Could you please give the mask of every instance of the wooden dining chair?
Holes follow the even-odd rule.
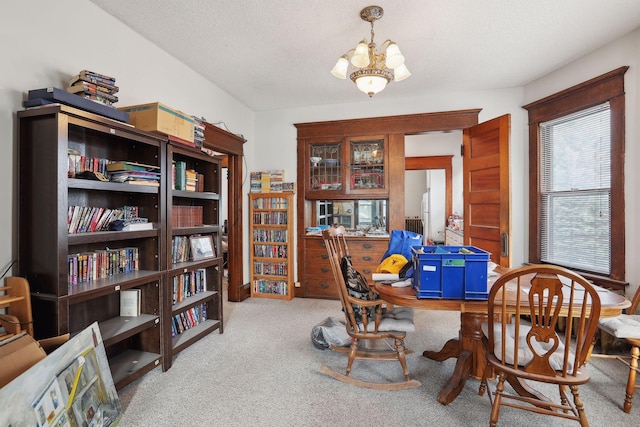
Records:
[[[583,277],[569,270],[560,267],[545,265],[530,265],[513,270],[501,276],[492,287],[488,299],[488,321],[483,327],[487,348],[486,354],[487,362],[480,388],[481,395],[487,390],[489,378],[494,372],[497,378],[495,388],[488,393],[492,406],[490,418],[491,427],[497,424],[501,407],[506,406],[578,421],[583,427],[588,425],[583,403],[577,387],[590,381],[585,364],[598,323],[601,308],[600,299],[594,287]],[[558,385],[559,399],[553,399],[543,395],[531,387],[527,381]],[[562,333],[558,332],[558,321],[561,316],[567,316],[566,326]],[[514,299],[517,303],[508,305],[506,301]],[[505,382],[509,383],[513,391],[505,386]],[[574,397],[567,395],[567,387]]]
[[[413,310],[403,307],[387,308],[384,301],[368,288],[366,283],[351,264],[347,242],[341,228],[323,230],[323,238],[345,316],[345,324],[347,332],[352,339],[350,347],[340,347],[333,345],[329,348],[348,354],[346,373],[342,374],[325,366],[320,366],[323,372],[341,381],[361,387],[384,390],[398,390],[420,386],[420,382],[410,378],[406,362],[406,354],[413,353],[405,349],[405,333],[416,330],[413,321]],[[404,381],[379,383],[355,378],[350,375],[355,359],[383,361],[392,361],[396,360],[400,363],[404,377]]]
[[[638,371],[638,364],[640,356],[640,314],[636,314],[640,301],[640,285],[632,298],[631,306],[627,309],[625,313],[617,317],[600,319],[599,324],[599,328],[617,339],[622,339],[630,345],[630,356],[624,356],[600,354],[592,354],[592,357],[612,357],[624,363],[629,369],[626,386],[623,407],[624,413],[630,413],[632,406],[632,402],[635,390],[640,388],[636,383],[636,375]]]

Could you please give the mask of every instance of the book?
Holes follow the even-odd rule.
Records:
[[[72,77],[69,81],[69,86],[73,86],[78,83],[82,81],[102,86],[108,89],[113,93],[117,93],[119,91],[119,87],[114,84],[113,82],[95,77],[87,75],[80,75],[80,74]]]
[[[153,223],[149,222],[136,222],[134,223],[130,223],[124,226],[123,231],[132,231],[149,230],[153,229]]]
[[[141,290],[136,288],[132,289],[122,290],[120,292],[120,316],[135,317],[140,315],[140,304]]]
[[[114,171],[141,171],[158,170],[161,168],[158,166],[148,165],[135,162],[121,161],[116,161],[107,164],[107,171],[111,172]]]

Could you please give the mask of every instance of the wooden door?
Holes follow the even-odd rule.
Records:
[[[464,244],[478,247],[491,253],[491,260],[503,267],[511,267],[510,254],[510,192],[509,149],[510,115],[508,114],[463,130],[463,138],[464,214]]]

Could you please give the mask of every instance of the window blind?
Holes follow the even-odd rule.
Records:
[[[582,111],[540,124],[541,148],[541,261],[595,273],[609,274],[611,269],[610,249],[611,245],[611,141],[609,104],[605,103]]]

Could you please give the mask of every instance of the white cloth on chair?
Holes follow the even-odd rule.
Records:
[[[640,338],[640,315],[632,315],[623,314],[612,318],[601,318],[599,321],[599,328],[607,332],[617,338]]]
[[[414,315],[413,309],[405,307],[395,307],[391,310],[387,310],[383,312],[382,317],[378,330],[381,331],[394,331],[411,332],[415,331],[415,326],[413,321]],[[367,324],[368,331],[370,332],[374,331],[375,327],[374,321]],[[361,330],[364,330],[364,326],[361,322],[359,326]]]

